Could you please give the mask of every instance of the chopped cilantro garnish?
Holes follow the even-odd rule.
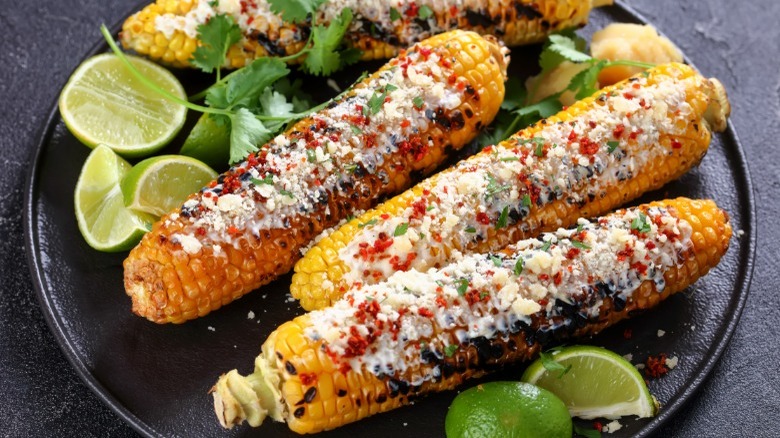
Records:
[[[495,228],[497,230],[501,229],[507,226],[509,207],[510,206],[505,206],[502,210],[496,223]]]
[[[608,152],[611,153],[619,146],[619,141],[609,141],[607,142],[608,148]]]
[[[344,169],[349,173],[354,173],[357,169],[357,164],[348,164],[344,166]]]
[[[647,233],[653,229],[647,219],[647,216],[641,212],[639,212],[637,217],[632,221],[631,225],[631,229],[639,232],[640,233]]]
[[[539,157],[543,157],[544,153],[543,152],[543,148],[544,144],[541,142],[537,142],[536,145],[535,152],[535,156]]]
[[[423,5],[419,7],[418,12],[418,18],[422,19],[426,19],[432,16],[433,15],[433,11],[430,7],[426,5]]]
[[[523,272],[524,264],[524,259],[520,256],[516,261],[514,268],[514,274],[518,276]]]
[[[379,222],[378,221],[377,217],[364,223],[360,223],[358,226],[359,228],[363,228],[369,225],[373,225]]]
[[[417,97],[413,98],[413,104],[415,108],[420,109],[423,107],[424,103],[424,101],[422,97],[420,96],[415,96]]]
[[[544,242],[540,249],[543,251],[549,251],[549,250],[551,246],[551,241],[544,241]]]
[[[542,363],[545,369],[554,373],[559,373],[557,377],[561,378],[571,369],[571,365],[565,366],[554,359],[552,354],[548,352],[541,352],[540,356]]]
[[[531,198],[529,194],[524,194],[524,195],[521,202],[523,206],[530,209],[530,208],[532,204]]]
[[[452,344],[447,346],[446,346],[444,350],[444,353],[446,357],[452,357],[457,350],[459,346]]]
[[[252,182],[257,185],[273,185],[273,175],[271,174],[267,174],[265,178],[262,179],[252,178],[251,179]]]
[[[295,197],[293,193],[289,191],[285,190],[279,190],[279,192],[283,195],[293,199],[295,199]]]
[[[397,226],[394,231],[393,235],[397,237],[397,236],[401,236],[403,235],[407,232],[409,225],[409,223],[404,223],[397,225]]]
[[[490,255],[489,257],[490,259],[496,267],[501,267],[502,265],[502,259],[494,255]]]
[[[364,115],[373,115],[378,113],[383,105],[387,96],[387,91],[385,91],[380,94],[375,92],[370,98],[367,106],[369,107],[364,107]],[[368,114],[365,114],[367,108],[368,108]]]
[[[306,151],[307,161],[311,163],[315,163],[317,162],[316,153],[314,150],[310,149],[306,149]]]
[[[470,233],[476,233],[476,228],[472,226],[470,226],[465,229],[465,232]]]
[[[396,8],[392,7],[390,9],[390,17],[391,21],[395,21],[402,18],[402,16],[398,10]]]
[[[519,161],[519,157],[513,156],[511,157],[506,157],[500,158],[500,161],[505,162],[510,162]]]
[[[588,245],[580,241],[576,240],[571,240],[572,246],[579,249],[586,250],[590,249],[592,248]]]
[[[351,124],[350,123],[350,128],[353,134],[356,135],[361,135],[363,132],[360,128],[355,125]]]
[[[457,285],[456,289],[459,296],[464,296],[469,286],[469,280],[465,278],[461,278],[455,281]]]
[[[576,230],[578,233],[582,231],[584,227],[584,225],[582,224],[578,224],[577,228],[576,229]]]
[[[434,209],[436,207],[432,205],[429,205],[426,209],[426,211],[430,211]]]
[[[511,186],[508,184],[503,185],[499,185],[495,178],[491,174],[487,174],[486,178],[488,181],[485,194],[487,198],[493,197],[497,194],[509,189]]]

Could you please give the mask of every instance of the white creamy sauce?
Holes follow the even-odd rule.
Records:
[[[354,369],[363,367],[377,375],[403,375],[408,370],[426,370],[410,380],[420,382],[436,378],[436,372],[425,366],[424,350],[440,358],[452,353],[458,345],[480,337],[491,339],[508,336],[517,321],[530,325],[531,315],[539,313],[544,320],[561,313],[563,303],[584,305],[588,317],[596,317],[603,302],[597,288],[609,288],[614,297],[629,298],[644,281],[654,281],[659,292],[665,288],[663,273],[676,264],[691,247],[691,225],[662,208],[651,207],[646,215],[630,210],[604,218],[594,224],[582,220],[579,228],[544,234],[540,239],[523,240],[500,254],[466,256],[438,270],[395,272],[384,282],[371,285],[356,285],[341,299],[328,308],[310,313],[305,335],[314,340],[323,339],[327,350],[337,362],[346,363]],[[637,218],[648,226],[644,232],[632,229],[632,224]]]

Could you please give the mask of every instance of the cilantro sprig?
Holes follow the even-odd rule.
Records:
[[[565,366],[554,359],[555,349],[548,352],[541,352],[540,357],[543,367],[547,370],[553,373],[558,373],[557,378],[561,378],[570,371],[572,365]]]
[[[559,98],[565,91],[572,91],[578,100],[596,93],[598,75],[603,69],[613,66],[630,66],[648,69],[655,65],[642,62],[627,60],[617,60],[609,61],[596,59],[585,53],[586,41],[575,34],[573,30],[567,30],[557,34],[550,35],[542,50],[539,60],[541,71],[536,82],[529,91],[518,78],[510,78],[506,84],[505,98],[495,121],[489,129],[482,132],[475,142],[482,146],[498,143],[508,138],[517,131],[545,118],[554,115],[563,109]],[[585,65],[583,69],[571,79],[566,89],[536,102],[532,103],[544,78],[565,61]]]

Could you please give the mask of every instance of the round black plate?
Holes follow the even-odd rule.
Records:
[[[262,341],[278,325],[303,311],[288,296],[289,275],[206,317],[179,326],[157,325],[133,315],[123,289],[121,264],[126,254],[102,254],[88,247],[78,231],[73,210],[73,190],[82,165],[89,151],[67,131],[54,104],[43,130],[28,181],[26,197],[26,241],[29,265],[45,316],[64,353],[86,384],[112,409],[144,436],[294,436],[284,424],[265,423],[259,430],[244,427],[223,431],[216,420],[208,391],[221,373],[236,367],[243,373],[249,372]],[[724,134],[716,135],[702,164],[679,180],[637,202],[679,196],[713,199],[730,214],[736,237],[719,266],[687,291],[674,296],[658,308],[619,325],[586,342],[607,347],[621,354],[632,354],[635,363],[662,352],[679,357],[679,365],[666,376],[650,382],[650,390],[663,403],[660,415],[652,419],[622,419],[624,427],[614,436],[646,436],[671,417],[701,385],[726,346],[744,306],[752,273],[755,244],[755,221],[753,193],[745,159],[732,125]],[[442,436],[446,409],[457,392],[451,391],[430,396],[410,406],[370,418],[327,433],[322,436]],[[622,5],[595,10],[585,35],[611,22],[646,22]],[[512,71],[517,75],[528,74],[526,65],[534,65],[539,48],[515,48]],[[208,78],[194,72],[179,72],[187,91],[193,92],[208,84]],[[306,78],[307,89],[322,99],[328,88],[322,79]],[[342,85],[348,85],[362,70],[376,68],[379,64],[358,67],[335,78]],[[517,365],[489,379],[518,379],[524,366]],[[100,41],[87,56],[107,50],[106,45]],[[174,153],[181,144],[181,137],[169,149]],[[623,333],[630,328],[633,334],[628,340]],[[195,122],[193,114],[184,132]],[[250,310],[257,316],[248,319]]]

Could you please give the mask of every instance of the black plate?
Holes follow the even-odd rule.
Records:
[[[82,165],[89,151],[67,131],[54,104],[42,133],[28,181],[25,206],[27,254],[37,294],[48,323],[68,359],[84,381],[106,404],[144,436],[294,436],[284,424],[267,423],[257,430],[242,426],[227,433],[217,423],[208,391],[221,373],[236,367],[243,373],[249,372],[262,341],[278,325],[303,311],[286,297],[289,275],[206,317],[181,325],[156,325],[133,315],[123,288],[121,263],[126,254],[103,254],[89,248],[78,232],[73,209],[73,190]],[[737,324],[748,293],[755,249],[755,218],[753,192],[743,152],[732,125],[724,134],[716,135],[703,164],[672,184],[636,202],[679,196],[713,199],[730,213],[734,230],[741,230],[718,267],[689,290],[675,296],[656,309],[610,329],[586,342],[607,347],[621,354],[632,353],[635,364],[661,351],[679,358],[679,365],[664,377],[650,382],[650,391],[662,402],[662,410],[655,419],[621,419],[624,426],[615,436],[647,436],[670,418],[700,387],[727,344]],[[442,436],[446,409],[457,392],[451,391],[430,396],[413,405],[352,424],[322,436]],[[645,23],[644,19],[622,5],[595,10],[585,35],[613,21]],[[523,75],[523,65],[534,65],[539,48],[514,49],[512,72]],[[179,72],[180,77],[190,93],[207,84],[207,78],[195,72]],[[336,78],[341,85],[349,84],[363,68],[372,69],[380,63],[349,71]],[[320,98],[326,88],[322,79],[306,78],[307,86]],[[495,375],[491,379],[517,379],[522,371],[522,364]],[[100,41],[87,56],[106,51],[106,45]],[[181,143],[181,137],[169,149],[174,153]],[[628,328],[634,335],[628,340],[623,335]],[[256,316],[253,320],[246,317],[251,310]],[[195,119],[191,116],[185,134]],[[659,338],[658,329],[667,332]]]

